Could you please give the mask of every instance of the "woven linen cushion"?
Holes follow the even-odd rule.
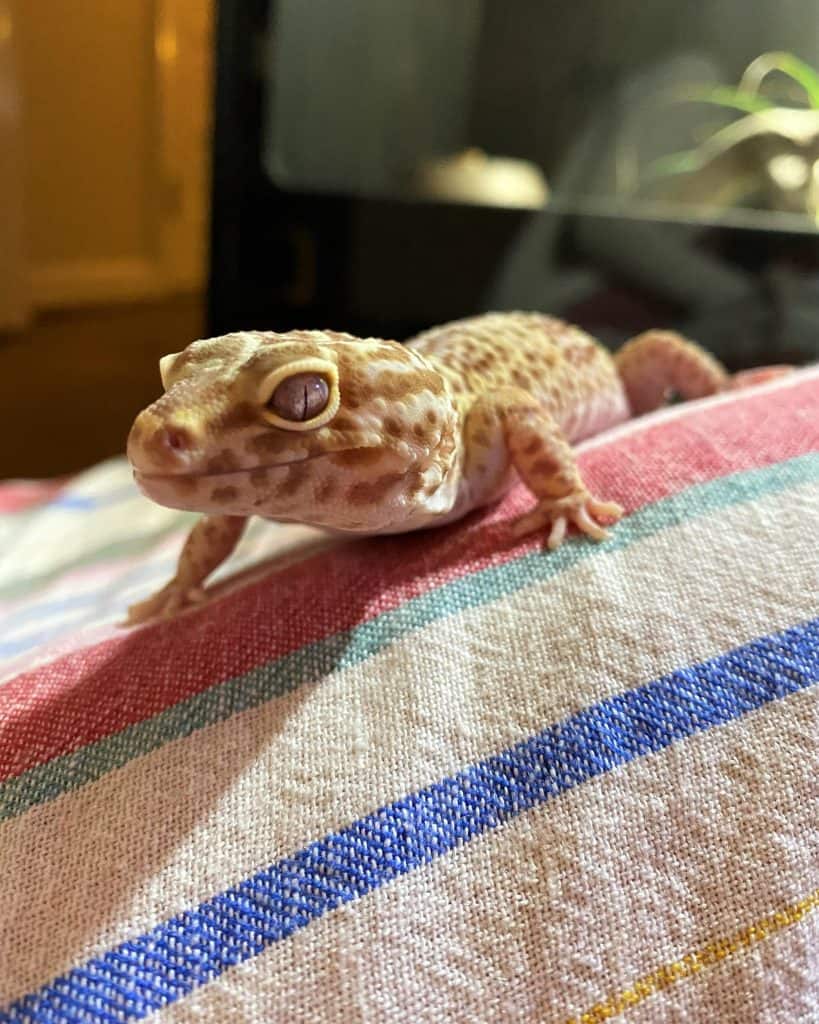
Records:
[[[0,491],[0,865],[0,1021],[287,1021],[668,1021],[771,1022],[819,1020],[816,682],[819,675],[819,372],[807,369],[779,382],[660,413],[583,445],[579,461],[593,491],[624,504],[628,514],[602,546],[574,536],[556,553],[509,542],[507,521],[532,499],[518,488],[498,507],[445,529],[343,544],[302,528],[254,523],[207,604],[179,618],[128,631],[119,627],[125,608],[167,579],[192,517],[154,507],[135,494],[124,461],[105,463],[65,484],[8,483]]]

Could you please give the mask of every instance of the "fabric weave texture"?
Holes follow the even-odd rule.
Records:
[[[124,609],[167,579],[192,517],[154,507],[134,492],[124,460],[111,460],[65,483],[8,482],[0,493],[0,1022],[134,1021],[363,1022],[746,1022],[819,1021],[819,810],[816,683],[819,679],[819,369],[807,369],[777,382],[661,412],[582,445],[579,464],[593,491],[624,504],[628,514],[603,545],[573,537],[555,553],[510,541],[507,523],[528,501],[518,488],[496,508],[436,531],[347,543],[301,527],[254,523],[204,605],[169,622],[123,630]]]

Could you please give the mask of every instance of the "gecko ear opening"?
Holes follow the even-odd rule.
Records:
[[[169,353],[159,359],[159,370],[163,388],[168,389],[170,373],[174,362],[180,353]]]
[[[337,368],[332,362],[317,358],[305,358],[281,366],[266,376],[259,386],[258,398],[265,420],[272,425],[291,431],[303,431],[316,429],[329,421],[338,411],[340,399]]]

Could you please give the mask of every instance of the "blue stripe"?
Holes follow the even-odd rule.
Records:
[[[355,900],[445,854],[482,833],[594,777],[693,734],[725,723],[810,685],[819,678],[819,618],[602,701],[499,754],[403,798],[310,845],[221,894],[94,959],[0,1012],[1,1022],[127,1021],[138,1019],[178,999],[344,903]]]
[[[85,511],[97,508],[100,504],[94,497],[78,494],[64,493],[57,496],[46,506],[51,509],[56,508],[73,511]]]
[[[35,646],[55,633],[77,628],[76,623],[69,623],[62,620],[49,626],[42,626],[38,632],[12,636],[16,630],[68,611],[76,612],[79,617],[90,610],[95,612],[101,604],[110,604],[120,596],[122,592],[136,586],[151,583],[165,582],[176,567],[177,558],[170,558],[145,566],[138,566],[108,581],[102,586],[82,594],[53,599],[32,605],[27,605],[7,614],[3,624],[7,639],[0,640],[0,656],[17,653],[20,646],[25,647]],[[150,551],[146,549],[146,556],[150,555]]]

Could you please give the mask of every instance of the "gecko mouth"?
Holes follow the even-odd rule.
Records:
[[[138,481],[170,483],[176,481],[181,483],[201,481],[211,481],[253,473],[285,468],[332,455],[341,453],[354,449],[340,449],[329,452],[322,452],[283,462],[271,463],[214,472],[205,471],[195,472],[160,473],[141,470],[132,464],[134,478]]]

